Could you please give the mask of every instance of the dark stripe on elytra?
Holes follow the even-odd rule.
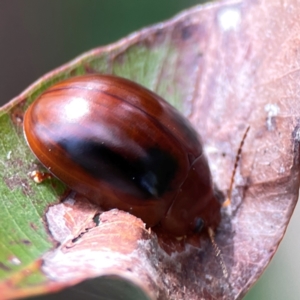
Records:
[[[60,147],[64,149],[71,160],[77,164],[90,175],[98,179],[102,180],[125,193],[144,199],[161,197],[170,187],[171,182],[177,172],[178,166],[176,160],[166,152],[156,147],[146,149],[146,155],[135,160],[130,160],[101,143],[90,140],[85,140],[79,139],[74,136],[68,137],[57,140]]]

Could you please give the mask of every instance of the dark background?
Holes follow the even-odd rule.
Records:
[[[0,89],[1,93],[0,104],[5,103],[18,94],[42,75],[74,58],[80,54],[92,48],[111,43],[132,32],[149,25],[169,18],[183,9],[199,3],[199,1],[191,0],[178,1],[174,0],[101,0],[0,0],[0,55],[1,59],[0,78]]]
[[[193,0],[73,0],[0,0],[0,105],[9,101],[41,76],[90,49],[113,42],[141,28],[167,19],[184,9],[201,2]],[[299,299],[300,290],[299,286],[300,270],[300,210],[297,209],[287,234],[274,259],[269,267],[253,290],[247,295],[246,300],[283,300]]]

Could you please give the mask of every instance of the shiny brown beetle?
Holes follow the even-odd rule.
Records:
[[[150,227],[159,226],[163,232],[176,236],[188,235],[199,231],[203,227],[216,228],[220,221],[220,209],[221,205],[214,195],[210,170],[197,134],[188,121],[178,111],[156,94],[138,84],[123,78],[107,75],[94,74],[70,78],[54,85],[44,92],[26,111],[24,119],[24,130],[26,139],[34,154],[48,170],[72,189],[82,194],[105,209],[116,208],[127,211],[140,218]]]

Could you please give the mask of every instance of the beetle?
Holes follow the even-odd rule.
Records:
[[[182,116],[176,109],[158,95],[144,87],[127,79],[110,75],[90,74],[70,78],[53,85],[39,96],[27,109],[24,116],[24,132],[27,143],[40,162],[55,176],[76,192],[84,195],[90,200],[107,210],[115,208],[129,212],[143,220],[148,227],[157,227],[164,232],[173,236],[189,235],[200,231],[203,227],[215,229],[220,221],[220,202],[214,194],[210,170],[199,136],[187,119]]]

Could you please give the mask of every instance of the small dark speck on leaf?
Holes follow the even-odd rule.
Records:
[[[100,221],[100,214],[96,214],[93,219],[93,220],[97,227],[98,225],[99,227]]]
[[[26,245],[31,245],[31,242],[29,240],[23,239],[22,240],[18,240],[10,241],[9,244],[12,245],[19,244],[20,243]]]
[[[73,239],[72,238],[72,243],[76,243],[88,230],[86,228],[86,232],[83,232],[78,235],[78,236]]]
[[[22,241],[21,239],[21,243],[23,243],[25,245],[31,245],[31,242],[28,240],[23,239]]]
[[[73,239],[72,238],[72,243],[75,243],[80,239],[81,235],[79,235],[79,236]]]
[[[5,264],[0,262],[0,269],[4,270],[5,271],[10,271],[11,269],[5,265]]]
[[[183,40],[187,40],[192,37],[193,33],[194,33],[194,29],[193,26],[186,26],[188,27],[184,27],[181,32],[182,41]]]
[[[39,228],[36,226],[37,225],[32,222],[30,222],[30,227],[35,231]]]

